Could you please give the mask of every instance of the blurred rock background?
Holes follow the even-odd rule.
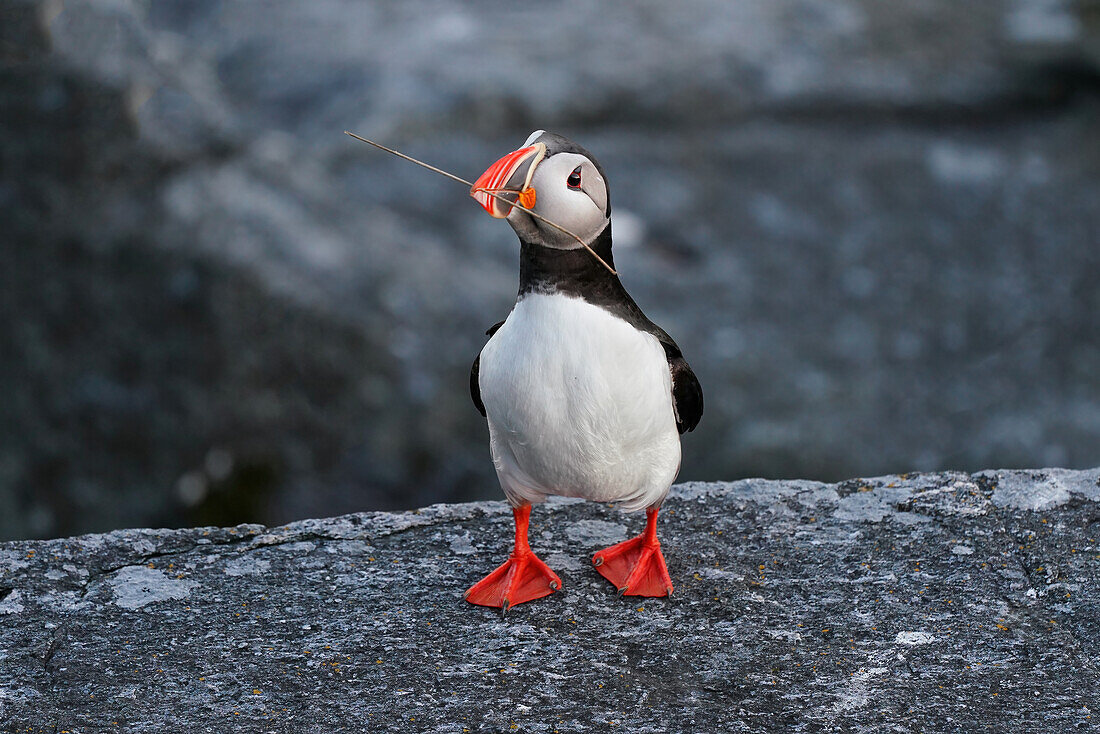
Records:
[[[1100,1],[1086,0],[879,3],[874,0],[777,0],[513,4],[451,0],[263,2],[99,0],[3,0],[0,23],[0,540],[142,526],[262,522],[498,496],[483,421],[469,402],[466,376],[488,326],[506,316],[516,287],[516,249],[512,230],[482,213],[460,187],[342,136],[348,128],[471,178],[538,127],[569,134],[595,152],[610,173],[621,276],[643,308],[677,338],[705,387],[708,408],[700,429],[686,438],[682,478],[805,477],[824,480],[911,470],[1100,465]]]

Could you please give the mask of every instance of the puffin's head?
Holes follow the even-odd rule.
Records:
[[[505,218],[523,241],[559,249],[574,249],[582,246],[568,235],[506,202],[488,195],[483,190],[498,192],[512,203],[519,199],[520,204],[578,236],[587,244],[592,244],[610,223],[609,189],[601,166],[587,150],[559,135],[539,130],[531,134],[521,148],[505,156],[492,165],[475,183],[471,193],[494,218]]]

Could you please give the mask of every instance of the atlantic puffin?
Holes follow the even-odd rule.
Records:
[[[671,595],[673,587],[656,533],[657,514],[681,465],[680,435],[696,428],[704,409],[700,384],[672,337],[646,317],[614,273],[610,197],[605,170],[591,153],[563,136],[538,129],[521,148],[497,160],[474,184],[471,193],[492,217],[506,219],[520,239],[519,295],[508,317],[485,332],[490,338],[471,367],[470,382],[473,403],[488,422],[491,456],[504,493],[515,514],[515,544],[510,559],[464,593],[468,603],[505,609],[550,594],[562,587],[560,577],[532,552],[527,537],[531,506],[552,494],[606,503],[625,511],[647,509],[647,526],[641,535],[597,552],[591,562],[624,595],[656,597]]]

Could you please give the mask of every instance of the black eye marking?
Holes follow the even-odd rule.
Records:
[[[581,185],[581,166],[577,166],[570,174],[567,179],[567,186],[575,189],[579,189]]]

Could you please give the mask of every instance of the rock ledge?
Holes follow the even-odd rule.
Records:
[[[365,513],[283,526],[122,531],[67,539],[0,543],[0,728],[9,732],[50,731],[588,731],[619,727],[626,731],[861,730],[1092,730],[1100,648],[1100,471],[1042,470],[888,476],[835,483],[752,480],[678,485],[667,503],[660,532],[677,592],[672,600],[621,599],[587,564],[592,552],[638,531],[642,517],[587,503],[555,500],[533,512],[531,544],[563,577],[564,591],[508,613],[464,605],[460,593],[507,555],[511,518],[504,503],[440,505],[402,514]]]

